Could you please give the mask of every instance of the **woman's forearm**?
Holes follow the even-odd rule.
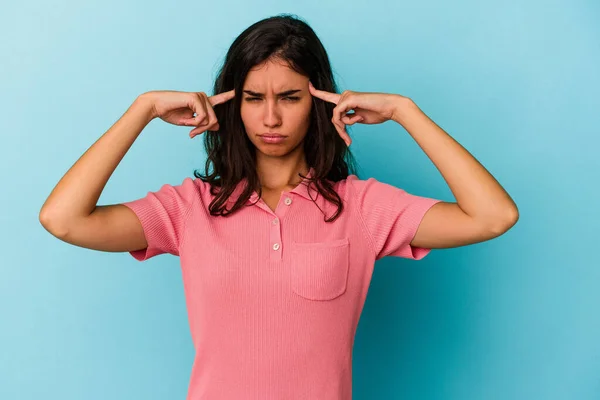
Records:
[[[456,199],[458,205],[466,214],[486,224],[495,225],[516,220],[518,216],[518,210],[514,201],[498,182],[469,152],[435,123],[409,98],[399,98],[397,106],[392,119],[402,125],[431,160],[444,178]]]
[[[39,216],[40,222],[48,229],[57,232],[66,231],[69,224],[82,217],[89,216],[95,208],[98,200],[108,180],[124,156],[142,131],[153,118],[153,110],[151,100],[143,93],[132,104],[119,120],[94,143],[74,164],[58,182],[41,208]]]

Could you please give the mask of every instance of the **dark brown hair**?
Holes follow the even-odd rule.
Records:
[[[216,196],[209,206],[210,215],[225,216],[233,213],[245,204],[255,189],[261,197],[262,192],[256,169],[256,150],[246,133],[240,114],[243,87],[247,74],[253,67],[266,61],[275,59],[285,61],[295,71],[309,78],[315,88],[331,92],[338,92],[327,53],[318,37],[310,26],[295,15],[282,14],[256,22],[247,28],[234,40],[228,51],[214,84],[214,95],[234,89],[236,94],[232,100],[213,106],[220,126],[218,131],[208,131],[203,134],[207,155],[204,176],[195,170],[193,175],[211,184],[211,194]],[[337,206],[337,212],[325,222],[335,221],[344,208],[340,197],[335,191],[332,184],[346,178],[351,174],[356,174],[356,161],[332,123],[334,104],[313,97],[310,124],[303,143],[306,160],[309,167],[314,169],[314,174],[309,178],[299,173],[310,184],[314,183],[319,194]],[[227,201],[242,179],[247,179],[247,184],[230,210],[226,209]],[[211,163],[214,167],[212,173],[208,173]]]

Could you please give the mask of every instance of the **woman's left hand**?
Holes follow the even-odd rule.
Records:
[[[332,121],[338,132],[348,147],[352,142],[350,137],[346,131],[345,125],[353,125],[354,123],[377,124],[393,119],[394,113],[401,102],[409,98],[396,94],[381,93],[359,92],[346,90],[340,94],[319,90],[314,87],[309,81],[309,90],[312,95],[323,100],[336,104],[333,113]],[[351,109],[355,113],[348,113]]]

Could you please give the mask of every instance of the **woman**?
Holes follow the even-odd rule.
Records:
[[[312,29],[304,21],[284,15],[261,20],[244,31],[232,44],[210,98],[204,93],[154,91],[141,94],[123,116],[83,155],[58,183],[41,210],[40,221],[49,232],[67,243],[103,251],[127,251],[140,261],[166,252],[180,257],[191,330],[196,353],[188,393],[188,399],[351,399],[352,344],[376,260],[388,255],[421,260],[433,248],[448,248],[480,242],[501,235],[518,221],[517,207],[500,185],[470,154],[426,116],[411,99],[398,94],[346,91],[338,95],[326,52]],[[144,127],[155,117],[172,124],[192,127],[191,138],[204,132],[207,151],[206,175],[184,179],[180,185],[165,185],[141,199],[113,205],[95,205],[108,179]],[[447,202],[414,195],[374,179],[360,180],[348,167],[350,139],[345,127],[356,123],[375,124],[392,120],[403,126],[441,172],[458,202]]]

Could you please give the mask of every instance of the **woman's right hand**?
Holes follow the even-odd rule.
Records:
[[[144,94],[150,98],[153,108],[153,117],[157,117],[168,123],[180,126],[196,126],[189,134],[191,138],[208,130],[219,130],[219,124],[212,106],[228,101],[234,97],[234,90],[208,97],[204,92],[159,91],[151,91]]]

